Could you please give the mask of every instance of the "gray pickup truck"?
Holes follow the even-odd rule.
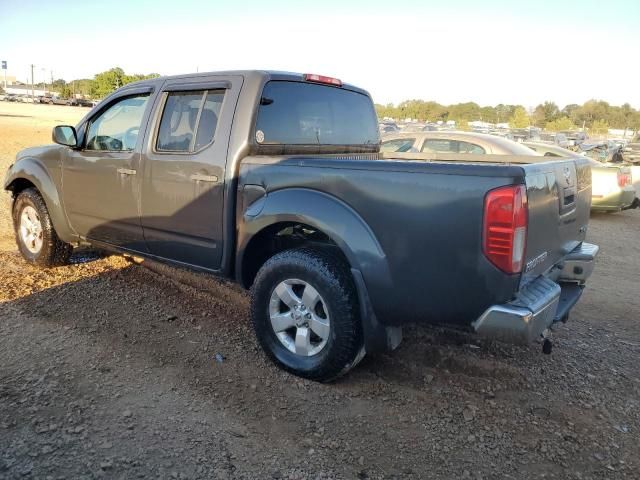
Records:
[[[58,125],[52,133],[56,145],[25,149],[9,169],[3,187],[13,193],[13,216],[18,247],[25,260],[42,267],[67,264],[73,247],[85,244],[198,269],[233,279],[251,291],[251,317],[260,345],[278,365],[300,376],[326,382],[346,372],[367,353],[393,349],[399,344],[404,323],[427,322],[459,327],[492,338],[523,343],[542,340],[553,323],[566,320],[591,273],[598,248],[584,242],[589,216],[592,181],[588,162],[573,158],[553,161],[543,157],[454,154],[381,154],[375,110],[367,92],[330,77],[261,71],[236,71],[158,78],[124,86],[100,103],[75,127]]]

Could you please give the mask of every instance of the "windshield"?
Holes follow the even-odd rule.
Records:
[[[379,142],[377,118],[370,98],[363,94],[346,89],[309,83],[285,81],[270,81],[265,85],[258,113],[255,134],[256,141],[261,144],[310,145],[375,145]]]

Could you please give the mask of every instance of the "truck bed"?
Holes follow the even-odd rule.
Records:
[[[390,325],[424,321],[434,323],[468,325],[491,305],[509,302],[520,286],[546,271],[584,239],[590,203],[590,175],[573,161],[540,161],[541,157],[511,159],[506,156],[394,154],[392,158],[371,155],[313,156],[254,156],[245,158],[240,165],[240,189],[256,185],[265,190],[265,208],[278,197],[277,192],[293,189],[299,191],[299,202],[309,201],[302,191],[319,192],[345,204],[371,231],[380,249],[366,253],[373,257],[383,257],[389,271],[362,272],[376,314],[383,323]],[[498,187],[515,184],[526,184],[529,203],[529,223],[524,274],[508,275],[498,269],[483,256],[482,242],[484,198],[487,192]],[[568,194],[560,183],[565,167],[571,172],[576,191],[570,203],[564,204]],[[419,157],[437,157],[427,161]]]

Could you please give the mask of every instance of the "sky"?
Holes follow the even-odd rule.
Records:
[[[548,99],[562,106],[595,98],[617,105],[627,102],[640,109],[640,0],[555,0],[456,0],[280,1],[155,0],[146,2],[131,0],[19,0],[0,0],[0,59],[8,62],[7,74],[25,82],[34,63],[36,83],[52,72],[56,79],[91,78],[97,73],[119,65],[127,73],[151,73],[170,74],[237,69],[269,69],[329,75],[367,89],[377,103],[396,103],[408,99],[434,100],[444,104],[473,101],[481,105],[522,104],[530,108]]]

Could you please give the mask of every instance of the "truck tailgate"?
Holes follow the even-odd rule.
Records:
[[[585,239],[591,204],[591,170],[587,159],[562,159],[564,160],[524,165],[529,217],[522,284],[526,284],[555,265]]]

